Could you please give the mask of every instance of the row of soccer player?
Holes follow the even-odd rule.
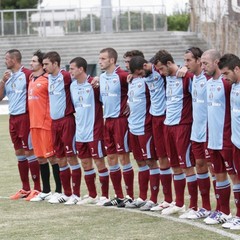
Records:
[[[223,79],[222,73],[232,81],[238,81],[239,58],[230,54],[222,56],[215,50],[209,50],[204,53],[198,48],[194,47],[187,50],[184,56],[185,64],[189,72],[179,70],[172,57],[167,51],[158,51],[150,62],[145,60],[142,53],[138,51],[130,51],[125,54],[125,62],[131,73],[130,75],[117,66],[117,52],[111,48],[102,49],[99,56],[99,67],[104,71],[99,78],[93,79],[86,74],[87,61],[79,56],[70,62],[70,74],[60,69],[60,55],[54,51],[44,55],[40,52],[35,53],[31,62],[32,72],[28,86],[27,71],[21,65],[21,54],[16,50],[11,50],[6,53],[6,65],[13,73],[6,72],[2,78],[0,92],[2,98],[5,92],[9,99],[10,121],[10,133],[15,147],[23,188],[11,198],[27,197],[32,200],[41,200],[49,197],[49,170],[47,159],[53,159],[53,166],[59,165],[61,182],[64,190],[64,195],[58,189],[48,202],[55,203],[63,202],[69,204],[97,202],[97,193],[94,181],[96,176],[92,161],[93,158],[97,167],[101,184],[102,195],[98,201],[98,205],[126,207],[138,207],[142,210],[162,211],[162,214],[182,213],[179,218],[204,218],[207,224],[223,223],[224,228],[239,229],[240,225],[239,198],[240,194],[238,153],[237,138],[238,140],[237,105],[238,90],[231,86],[227,80]],[[215,191],[217,198],[216,211],[211,212],[210,195],[210,181],[206,156],[209,148],[209,158],[216,178]],[[134,175],[129,156],[128,140],[138,167],[139,198],[133,199],[133,181]],[[39,178],[37,174],[37,162],[27,143],[30,126],[34,151],[39,160],[44,191],[40,192]],[[89,195],[81,200],[80,195],[81,168],[75,153],[75,148],[83,166],[85,179]],[[236,217],[232,218],[229,205],[230,193],[230,184],[227,176],[227,172],[232,180],[234,196],[237,209]],[[107,156],[110,174],[116,197],[109,201],[108,196],[108,171],[104,163],[105,149]],[[35,183],[34,190],[31,194],[26,172],[29,165]],[[190,197],[189,209],[185,212],[184,193],[186,181]],[[157,205],[160,178],[163,187],[164,201]],[[173,202],[171,189],[172,171],[175,191],[175,201]],[[122,175],[126,186],[127,197],[124,198],[121,182]],[[202,207],[198,210],[198,186],[202,197]],[[151,194],[150,199],[146,200],[149,181]],[[28,119],[27,98],[29,107],[30,125],[26,124]],[[230,116],[230,91],[231,95],[232,119]],[[55,177],[56,185],[59,186],[59,179]],[[26,134],[25,140],[21,134],[21,130]],[[123,174],[120,169],[119,160],[122,166]],[[75,135],[76,145],[72,143]],[[208,123],[208,140],[207,136],[207,121]],[[102,103],[104,107],[104,114],[102,110]]]

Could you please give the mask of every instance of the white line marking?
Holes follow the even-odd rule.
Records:
[[[208,225],[201,223],[193,221],[195,220],[190,220],[180,219],[176,217],[170,216],[161,215],[160,213],[156,213],[148,211],[141,211],[137,209],[132,209],[113,207],[103,207],[105,208],[128,211],[131,212],[139,213],[155,217],[162,218],[176,222],[181,223],[187,224],[192,226],[196,227],[209,231],[216,233],[220,235],[225,236],[231,239],[236,240],[240,240],[240,236],[236,234],[225,231]],[[87,206],[96,206],[94,205],[90,205],[90,204]]]

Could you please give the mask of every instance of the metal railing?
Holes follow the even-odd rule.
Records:
[[[167,19],[165,6],[161,5],[156,6],[147,6],[116,8],[117,7],[105,8],[80,8],[58,9],[34,9],[12,10],[0,10],[0,36],[7,36],[11,35],[15,36],[20,35],[36,35],[43,36],[71,34],[84,32],[95,33],[109,31],[115,32],[130,31],[145,31],[149,30],[154,31],[163,30],[167,30]],[[111,11],[110,17],[106,18],[103,13],[105,11]],[[106,22],[110,23],[110,30],[105,28]]]

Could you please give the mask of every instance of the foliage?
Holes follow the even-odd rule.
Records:
[[[36,8],[39,2],[38,0],[1,0],[0,3],[0,8],[3,9],[23,9]],[[40,0],[40,4],[42,1],[43,0]]]
[[[187,31],[190,21],[190,14],[188,13],[183,13],[177,12],[167,17],[168,29],[170,31]]]

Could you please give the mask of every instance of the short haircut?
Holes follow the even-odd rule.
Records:
[[[208,55],[212,61],[219,60],[221,57],[220,53],[218,53],[220,52],[214,49],[210,49],[206,51],[203,53],[203,57],[204,55]]]
[[[43,65],[43,60],[44,54],[45,53],[41,52],[41,50],[37,50],[37,51],[33,53],[33,56],[36,56],[38,58],[38,62]]]
[[[154,57],[154,64],[157,64],[159,60],[163,65],[167,65],[168,60],[169,61],[173,63],[174,63],[173,57],[172,56],[168,51],[164,50],[161,50],[157,52]]]
[[[118,55],[116,50],[112,48],[105,48],[101,50],[100,53],[102,53],[107,52],[109,57],[109,58],[113,58],[114,59],[114,63],[118,62],[117,61]]]
[[[220,59],[218,63],[219,70],[220,69],[224,69],[222,68],[226,67],[231,70],[232,70],[232,72],[237,65],[240,69],[240,61],[239,57],[233,54],[229,53],[228,54],[224,54]]]
[[[129,68],[131,72],[132,73],[133,73],[137,70],[139,70],[143,69],[144,62],[145,63],[147,63],[147,59],[146,61],[143,57],[139,56],[134,56],[136,57],[132,57],[129,63]]]
[[[21,52],[17,49],[11,49],[7,51],[6,54],[9,54],[11,58],[15,58],[19,64],[20,62],[21,64],[22,57]]]
[[[55,51],[49,51],[51,52],[47,52],[43,57],[43,59],[47,59],[47,58],[49,59],[51,63],[57,62],[57,63],[60,68],[61,59],[60,55]]]
[[[192,47],[188,49],[184,52],[187,53],[191,53],[196,60],[201,58],[201,57],[203,53],[203,52],[200,48],[196,47]]]
[[[138,56],[142,56],[140,57],[144,58],[144,55],[142,51],[137,50],[133,50],[131,51],[127,51],[123,56],[123,58],[129,57],[133,58],[131,57]]]
[[[80,57],[75,57],[77,58],[73,58],[70,62],[70,64],[73,63],[75,63],[78,68],[83,67],[83,68],[86,73],[87,69],[87,62],[84,58]]]

